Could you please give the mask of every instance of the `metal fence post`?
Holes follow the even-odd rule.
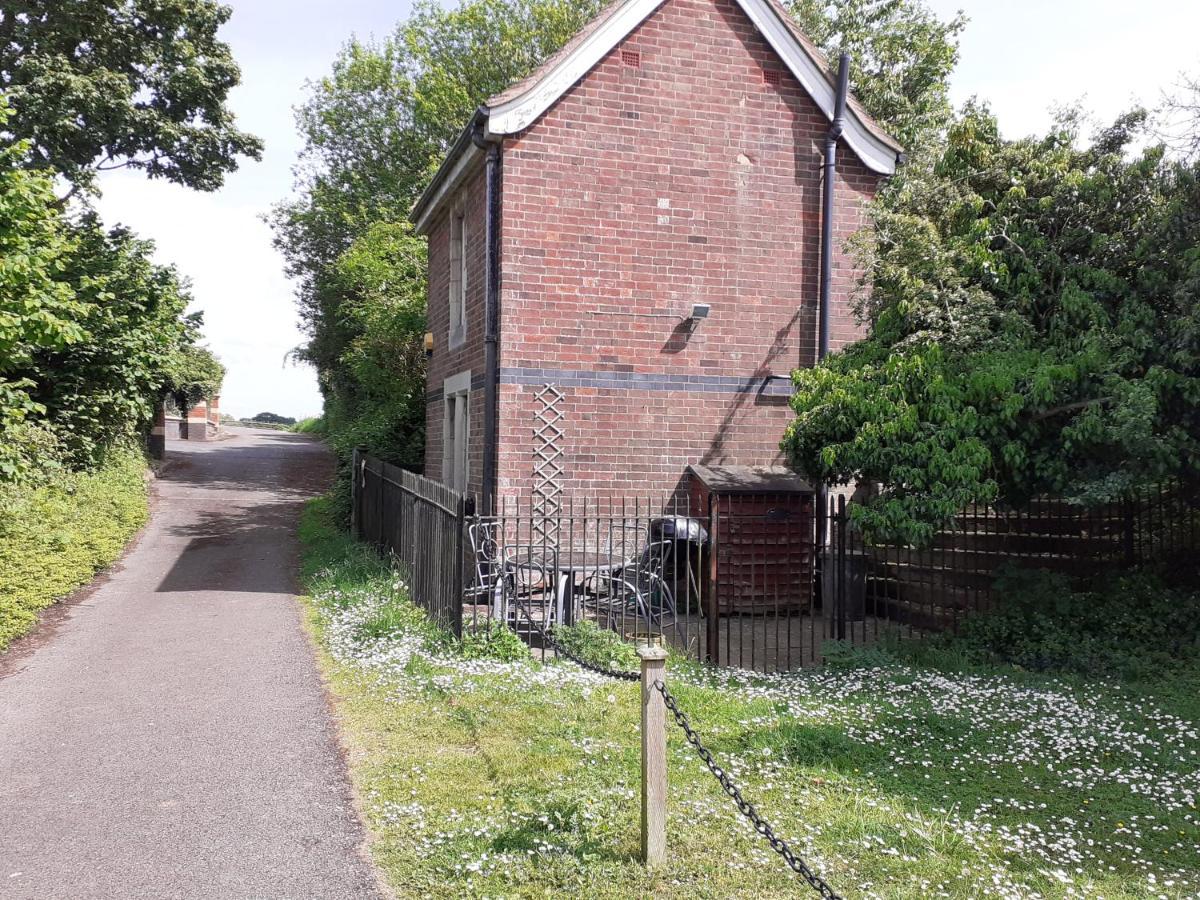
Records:
[[[459,496],[456,505],[456,526],[452,565],[453,584],[451,606],[451,623],[454,634],[461,639],[463,631],[463,608],[465,585],[465,567],[467,563],[466,546],[466,534],[468,520],[475,515],[475,502],[473,497]]]
[[[709,518],[709,534],[710,538],[707,579],[707,590],[702,602],[705,606],[706,648],[706,661],[715,666],[720,665],[719,641],[720,637],[720,616],[719,548],[721,517],[720,495],[711,495]]]
[[[641,660],[642,734],[642,788],[641,845],[643,862],[649,867],[661,865],[665,860],[666,844],[666,806],[667,784],[666,749],[666,711],[663,695],[655,684],[665,683],[665,663],[668,653],[659,646],[645,646],[637,649]]]

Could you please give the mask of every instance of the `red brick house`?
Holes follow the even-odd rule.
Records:
[[[838,99],[838,85],[825,60],[774,0],[617,0],[540,69],[480,107],[412,212],[412,221],[429,240],[429,318],[433,347],[428,366],[426,475],[489,498],[530,494],[543,456],[552,455],[564,493],[579,496],[663,493],[676,489],[689,464],[771,465],[782,462],[778,445],[788,419],[789,372],[817,359],[823,149]],[[833,349],[859,335],[847,305],[858,274],[842,250],[843,240],[864,223],[864,205],[900,160],[901,148],[849,97],[837,150],[828,328]]]

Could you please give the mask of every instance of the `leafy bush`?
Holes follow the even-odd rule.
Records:
[[[488,622],[472,627],[465,627],[459,649],[462,656],[468,659],[489,659],[505,662],[512,662],[530,658],[531,654],[528,646],[513,630],[498,622]]]
[[[554,638],[565,650],[592,664],[625,671],[632,671],[639,668],[640,661],[635,647],[610,630],[600,627],[586,620],[570,626],[562,626],[554,629]]]
[[[326,422],[324,416],[318,417],[307,417],[297,421],[294,425],[290,426],[289,430],[294,433],[322,435],[326,434]]]
[[[1143,571],[1076,581],[1063,574],[1014,569],[1003,576],[997,584],[998,612],[966,621],[961,634],[947,643],[963,648],[981,662],[1003,662],[1034,670],[1052,670],[1139,680],[1200,660],[1200,593],[1191,585],[1167,578],[1162,572]]]
[[[143,454],[126,446],[109,453],[103,466],[93,472],[75,473],[60,470],[38,483],[0,485],[0,651],[35,624],[38,612],[91,579],[96,572],[112,562],[148,516]]]

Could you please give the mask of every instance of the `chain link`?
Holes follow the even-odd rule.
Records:
[[[753,804],[744,799],[740,791],[727,774],[716,762],[711,753],[702,743],[675,699],[662,681],[655,681],[653,687],[662,694],[665,706],[672,714],[676,722],[709,770],[719,782],[727,795],[733,799],[742,815],[749,820],[758,834],[766,838],[773,850],[822,897],[828,900],[842,900],[838,895],[795,854],[784,840],[776,836],[770,824],[759,815]]]
[[[717,779],[725,792],[736,804],[739,810],[751,823],[758,834],[767,839],[771,847],[795,873],[799,874],[825,900],[843,900],[825,881],[813,872],[801,858],[794,853],[786,842],[775,834],[770,824],[759,815],[753,804],[744,799],[740,791],[702,743],[675,699],[662,681],[655,681],[653,686],[663,697],[665,706],[672,714],[676,722],[709,770]],[[558,653],[585,669],[611,678],[632,682],[641,680],[641,673],[616,670],[589,663],[563,647],[533,617],[519,600],[516,604],[543,639]]]
[[[539,633],[545,643],[549,644],[559,654],[565,657],[584,669],[611,678],[631,682],[640,681],[640,672],[631,672],[612,669],[588,662],[565,648],[549,633],[542,626],[525,607],[521,601],[517,599],[515,604],[525,616],[530,625]]]

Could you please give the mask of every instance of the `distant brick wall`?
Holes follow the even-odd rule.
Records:
[[[533,395],[540,383],[555,382],[565,389],[567,487],[572,494],[672,491],[689,463],[767,464],[780,462],[778,445],[791,414],[786,402],[788,373],[815,360],[820,238],[821,148],[829,123],[732,0],[669,0],[528,130],[503,144],[502,284],[499,488],[501,495],[528,491],[533,482]],[[467,187],[472,252],[477,254],[479,276],[470,278],[468,350],[445,354],[447,244],[445,219],[433,229],[430,245],[430,317],[438,347],[431,365],[427,473],[439,478],[441,462],[441,378],[469,367],[482,376],[483,173]],[[864,224],[864,208],[879,183],[844,144],[840,149],[836,234],[839,244]],[[847,308],[858,273],[840,250],[835,255],[832,343],[835,348],[861,336]],[[472,405],[473,486],[478,483],[482,410]],[[681,321],[696,301],[711,305],[710,317],[691,328]],[[640,65],[629,65],[621,50],[638,51]],[[763,71],[782,73],[778,84],[767,83]]]

